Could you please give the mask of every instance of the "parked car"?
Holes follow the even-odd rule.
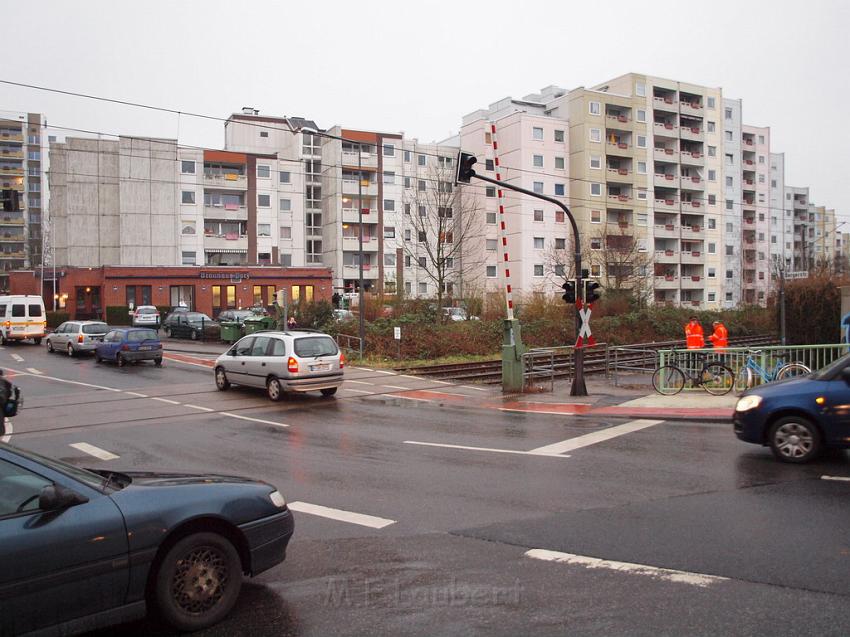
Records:
[[[152,360],[156,366],[161,366],[163,350],[157,332],[149,328],[120,328],[108,332],[96,346],[95,351],[96,362],[100,363],[105,360],[114,362],[120,367],[129,362]]]
[[[283,496],[269,483],[231,476],[83,469],[0,442],[0,584],[3,596],[0,602],[0,634],[73,634],[140,618],[155,608],[163,619],[181,632],[204,629],[225,617],[237,601],[244,573],[253,577],[283,561],[295,524]]]
[[[59,325],[54,332],[46,336],[46,347],[48,352],[60,351],[67,353],[70,357],[83,353],[93,353],[97,345],[109,331],[109,327],[106,323],[99,321],[68,321]]]
[[[136,307],[132,314],[132,327],[152,327],[158,329],[160,325],[160,315],[159,311],[155,306],[147,305],[143,305]]]
[[[334,317],[337,322],[341,322],[355,319],[355,315],[351,310],[337,309],[333,310]]]
[[[451,321],[479,320],[479,317],[475,316],[468,316],[467,312],[464,308],[458,307],[442,307],[443,315],[448,317]]]
[[[318,390],[325,396],[333,396],[343,381],[344,357],[333,338],[324,333],[293,330],[284,332],[278,331],[260,332],[243,337],[216,360],[214,368],[216,386],[220,390],[225,391],[233,384],[265,388],[270,399],[274,401],[280,400],[286,392],[302,392]]]
[[[850,448],[850,353],[838,359],[826,367],[809,375],[763,385],[746,391],[738,401],[733,416],[734,431],[737,437],[746,442],[769,446],[777,459],[787,462],[802,463],[815,460],[825,447]]]
[[[205,314],[198,312],[177,311],[170,314],[165,318],[162,324],[163,333],[168,337],[199,339],[203,338],[207,339],[212,338],[217,339],[220,335],[220,324]]]
[[[9,295],[0,297],[0,345],[4,345],[8,342],[32,339],[36,346],[40,344],[46,333],[47,324],[44,303],[42,297],[37,295]]]
[[[239,309],[237,310],[226,310],[219,313],[217,320],[219,323],[227,321],[236,322],[241,326],[244,322],[246,318],[250,318],[256,316],[261,316],[252,310]]]

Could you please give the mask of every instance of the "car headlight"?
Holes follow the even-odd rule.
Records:
[[[286,501],[283,495],[278,491],[276,490],[269,494],[269,497],[272,503],[277,507],[282,509],[286,507]]]
[[[747,395],[738,400],[735,410],[738,412],[742,412],[751,410],[759,406],[763,400],[761,395]]]

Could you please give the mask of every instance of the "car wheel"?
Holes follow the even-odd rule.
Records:
[[[171,329],[168,327],[164,327],[163,330],[165,336],[170,338],[171,336]]]
[[[230,388],[230,383],[226,376],[226,372],[223,367],[218,367],[215,371],[215,379],[217,390],[224,391]]]
[[[68,343],[67,348],[67,353],[69,357],[74,357],[75,353],[72,343]]]
[[[163,620],[180,631],[196,631],[210,626],[220,621],[230,612],[238,597],[242,583],[242,570],[240,558],[234,546],[226,539],[214,533],[196,533],[180,540],[167,552],[157,571],[154,583],[154,594],[157,607]]]
[[[49,353],[53,353],[55,350],[53,346],[52,341],[48,339],[46,344],[46,348],[48,352]]]
[[[337,387],[333,387],[331,388],[325,388],[320,390],[322,395],[326,397],[329,397],[335,395],[337,391]]]
[[[122,367],[124,366],[126,362],[123,356],[119,353],[116,356],[116,362],[118,367]]]
[[[153,360],[156,367],[161,367],[163,362],[162,358],[157,358]]]
[[[267,385],[267,393],[269,398],[273,401],[280,401],[283,396],[283,389],[279,379],[273,377],[268,380]]]
[[[780,419],[771,427],[768,439],[771,449],[777,459],[785,462],[796,463],[805,463],[813,460],[820,455],[822,448],[821,434],[816,425],[806,418],[795,416],[789,416]]]

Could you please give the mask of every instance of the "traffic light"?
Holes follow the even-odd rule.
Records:
[[[593,303],[601,298],[601,285],[595,281],[587,280],[584,283],[584,300],[585,304]]]
[[[564,291],[562,298],[567,304],[574,304],[576,300],[576,291],[575,282],[571,280],[568,280],[561,286]]]
[[[477,160],[473,154],[462,151],[459,151],[457,159],[457,170],[455,178],[455,184],[462,183],[470,183],[470,178],[476,174],[473,167]]]
[[[20,211],[19,202],[19,194],[16,190],[8,189],[4,189],[2,192],[2,199],[3,211],[7,212]]]

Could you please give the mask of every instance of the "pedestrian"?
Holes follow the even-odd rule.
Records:
[[[714,331],[708,338],[712,343],[715,350],[725,350],[728,346],[728,331],[724,324],[720,321],[715,321],[713,324]]]
[[[287,329],[292,330],[294,330],[298,328],[297,322],[294,316],[290,316],[287,322]]]
[[[705,346],[703,329],[696,316],[691,316],[688,323],[684,326],[686,341],[686,345],[687,349],[701,349]]]

